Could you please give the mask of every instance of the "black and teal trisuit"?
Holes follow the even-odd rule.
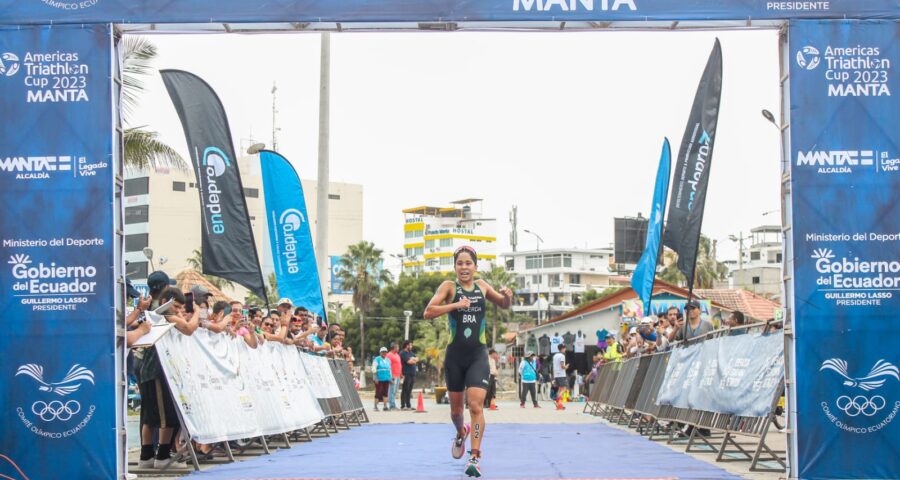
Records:
[[[475,282],[471,291],[464,290],[457,280],[455,284],[455,293],[451,303],[455,303],[461,300],[463,296],[468,297],[471,305],[467,308],[454,310],[449,313],[449,326],[452,336],[452,340],[447,349],[444,366],[448,391],[455,392],[461,392],[470,387],[488,389],[490,373],[487,350],[485,313],[486,309],[486,299],[484,294]]]

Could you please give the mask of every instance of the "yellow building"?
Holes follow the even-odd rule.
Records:
[[[483,217],[481,199],[470,198],[452,202],[450,207],[419,206],[403,210],[405,218],[404,227],[404,237],[403,271],[407,273],[436,273],[453,271],[453,253],[459,246],[468,245],[474,248],[478,254],[479,270],[489,270],[496,261],[496,239],[495,228],[496,220]]]

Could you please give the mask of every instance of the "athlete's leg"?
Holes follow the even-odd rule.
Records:
[[[468,405],[471,419],[472,429],[471,449],[473,456],[480,456],[481,449],[480,449],[484,433],[485,425],[485,420],[483,410],[484,401],[487,391],[483,388],[473,387],[467,389]]]

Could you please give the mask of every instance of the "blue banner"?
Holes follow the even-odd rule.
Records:
[[[348,294],[352,294],[352,291],[344,289],[339,277],[338,278],[339,273],[343,268],[340,262],[342,256],[330,256],[330,262],[331,272],[330,283],[331,293],[339,295]]]
[[[0,348],[0,478],[116,478],[118,434],[115,417],[124,405],[116,404],[114,266],[113,96],[110,80],[113,75],[111,26],[0,28],[0,111],[4,116],[0,136],[0,244],[0,308],[5,318]]]
[[[673,350],[666,368],[665,376],[657,398],[658,404],[713,412],[728,413],[740,416],[759,417],[768,414],[772,407],[774,398],[784,377],[784,336],[780,331],[770,335],[748,334],[720,337]]]
[[[645,248],[633,274],[631,284],[644,306],[644,315],[649,314],[653,287],[655,280],[657,263],[660,246],[665,208],[670,176],[671,163],[669,142],[667,137],[664,142],[658,168],[654,193],[650,213]]]
[[[290,298],[295,306],[301,306],[324,318],[326,311],[322,295],[301,181],[293,167],[286,158],[273,151],[263,150],[260,154],[269,235],[274,264],[279,296],[283,298]]]
[[[900,64],[900,24],[893,21],[810,21],[792,23],[789,30],[790,92],[790,147],[793,284],[792,308],[795,325],[795,350],[797,471],[791,473],[802,478],[900,478],[900,462],[895,461],[900,447],[900,380],[896,330],[897,314],[900,310],[900,142],[900,84],[895,66]]]
[[[174,9],[171,3],[151,0],[0,0],[0,23],[15,24],[96,22],[142,23],[295,22],[283,28],[290,29],[302,22],[413,22],[578,21],[729,20],[808,18],[897,18],[896,0],[761,0],[757,1],[681,0],[352,0],[298,0],[274,2],[252,2],[244,0],[181,0]]]

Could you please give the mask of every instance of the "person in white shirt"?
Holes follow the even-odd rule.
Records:
[[[568,366],[565,362],[565,356],[566,348],[565,344],[560,344],[558,353],[554,354],[552,363],[553,367],[554,384],[557,388],[556,403],[556,409],[561,410],[565,409],[561,401],[565,392],[567,391],[568,387],[567,373],[566,372]]]

